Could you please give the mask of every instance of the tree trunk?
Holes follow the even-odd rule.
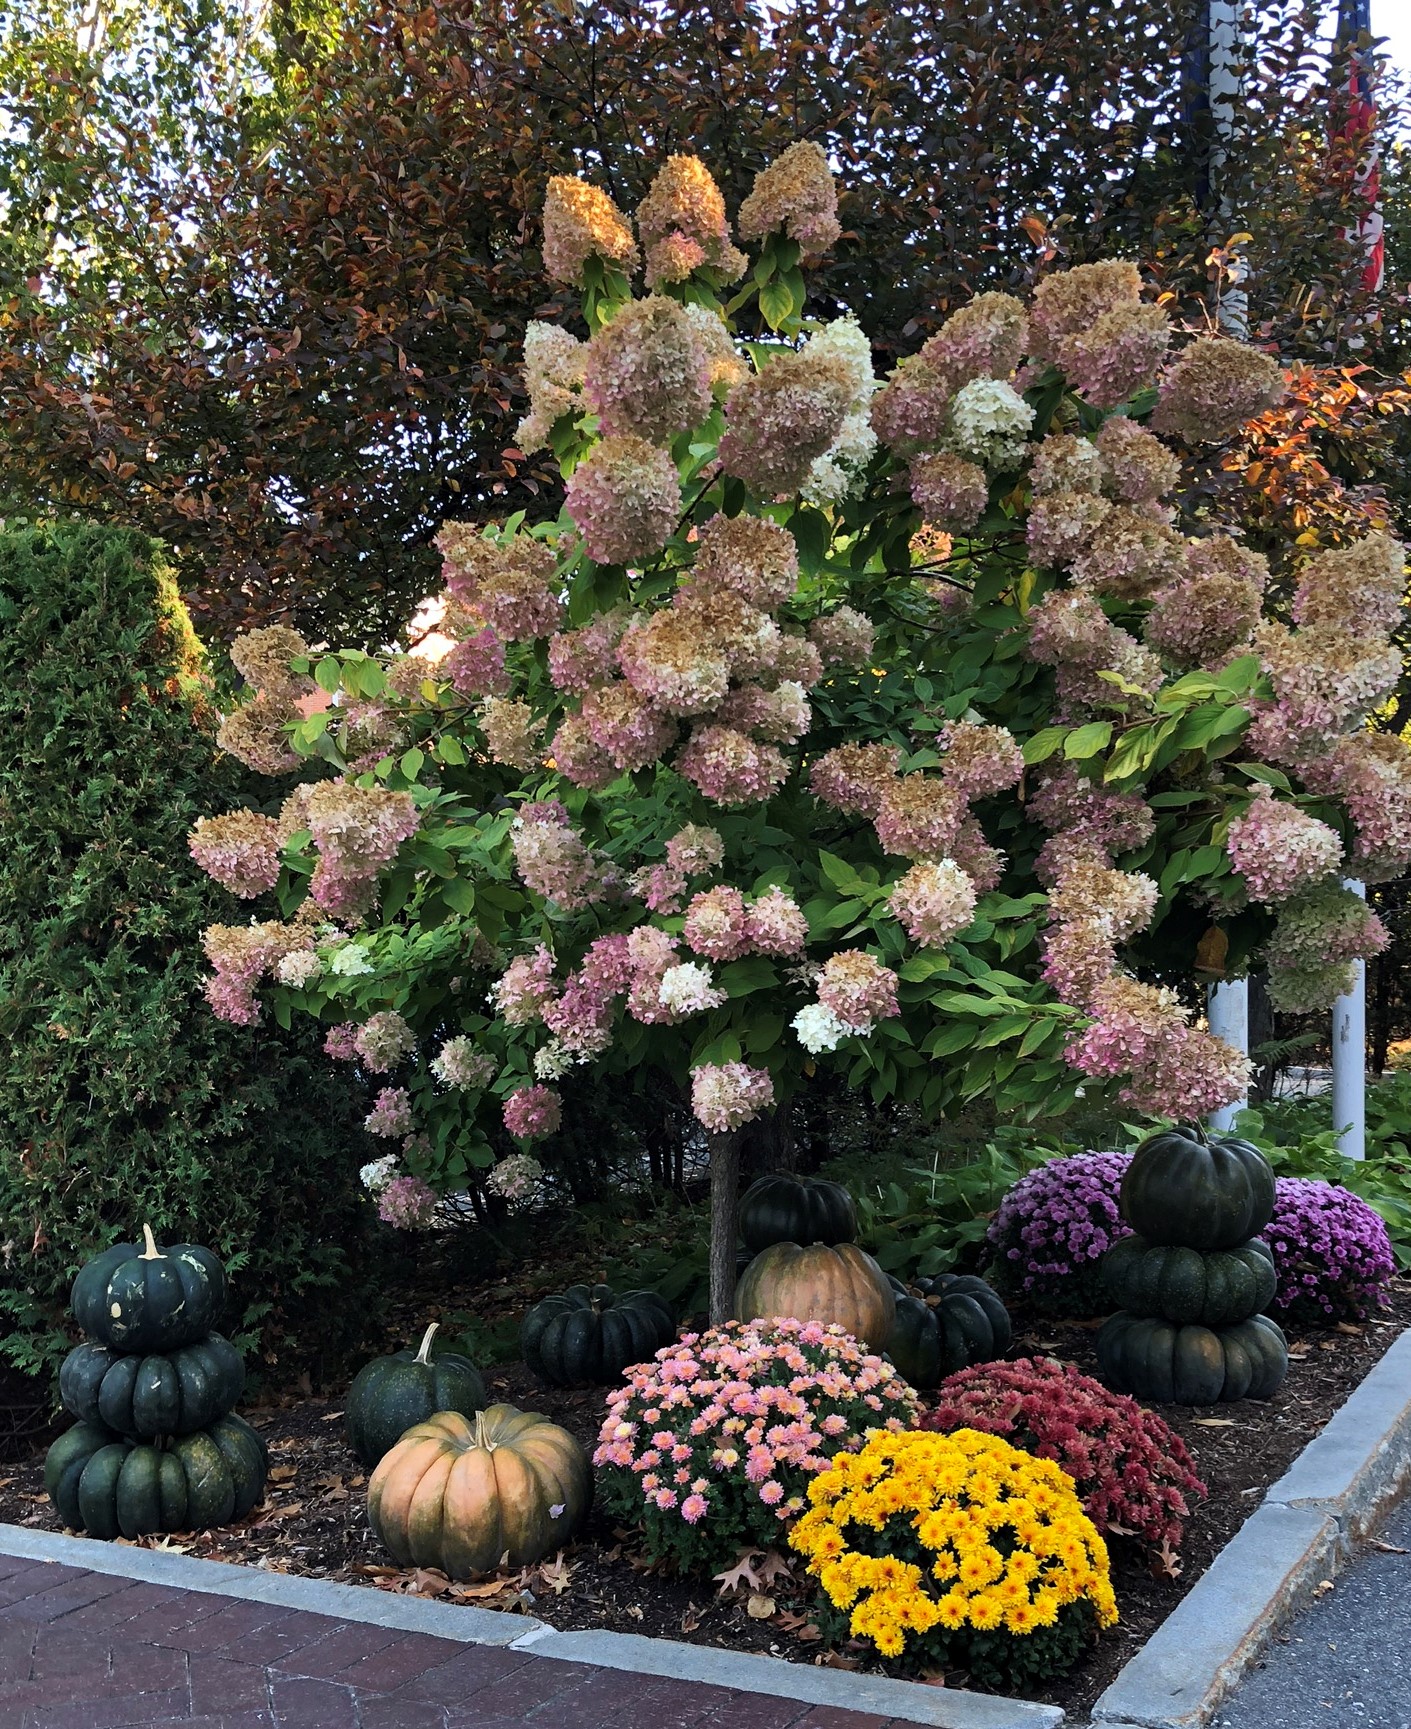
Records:
[[[732,1318],[736,1278],[736,1251],[740,1148],[738,1130],[709,1134],[709,1156],[711,1208],[710,1217],[710,1320],[714,1327]]]

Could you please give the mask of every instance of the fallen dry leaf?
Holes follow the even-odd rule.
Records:
[[[434,1569],[419,1568],[414,1571],[408,1586],[409,1593],[424,1596],[435,1597],[444,1594],[450,1587],[451,1581],[444,1573]]]
[[[773,1598],[755,1592],[750,1594],[746,1605],[748,1617],[758,1620],[766,1620],[774,1616],[777,1606]]]
[[[1214,1417],[1192,1418],[1193,1425],[1216,1428],[1239,1427],[1234,1419]]]
[[[1369,1547],[1380,1552],[1404,1555],[1410,1553],[1411,1551],[1404,1547],[1389,1543],[1383,1540],[1374,1538],[1367,1541]]]
[[[1334,1582],[1330,1579],[1324,1579],[1316,1586],[1314,1594],[1317,1597],[1321,1597],[1334,1590]]]
[[[756,1550],[746,1550],[741,1552],[734,1565],[713,1576],[720,1584],[720,1595],[751,1588],[756,1589],[764,1582],[756,1563],[764,1560],[763,1552]]]
[[[569,1589],[573,1570],[560,1550],[553,1561],[540,1566],[537,1571],[537,1580],[542,1586],[551,1590],[557,1595],[561,1595]]]
[[[276,1484],[286,1483],[292,1480],[297,1474],[299,1467],[295,1464],[273,1466],[268,1473],[269,1481]]]
[[[691,1602],[683,1615],[680,1627],[681,1632],[688,1635],[696,1631],[701,1624],[703,1611]]]
[[[320,1420],[323,1422],[332,1422],[342,1418],[344,1413],[341,1409],[324,1415]]]

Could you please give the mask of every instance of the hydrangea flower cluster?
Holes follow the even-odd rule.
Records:
[[[504,1200],[511,1206],[521,1206],[537,1197],[541,1190],[545,1175],[543,1166],[529,1154],[514,1154],[497,1162],[485,1179],[486,1191]]]
[[[1279,909],[1275,930],[1266,947],[1267,981],[1271,1002],[1283,1013],[1307,1013],[1322,1009],[1353,988],[1356,959],[1382,951],[1390,940],[1386,927],[1364,900],[1337,880],[1330,880],[1287,901]]]
[[[1334,872],[1342,860],[1342,843],[1335,831],[1326,824],[1295,806],[1275,800],[1269,787],[1261,785],[1247,809],[1230,823],[1227,844],[1232,863],[1244,878],[1251,898],[1262,903],[1284,902],[1301,891],[1314,887]]]
[[[1054,1461],[1072,1480],[1095,1527],[1106,1535],[1134,1536],[1150,1546],[1178,1550],[1193,1500],[1206,1494],[1184,1442],[1156,1413],[1142,1408],[1132,1397],[1116,1395],[1072,1366],[1047,1357],[1029,1357],[965,1368],[943,1381],[920,1427],[944,1433],[969,1428],[1002,1437],[1029,1454]]]
[[[1120,1183],[1132,1158],[1130,1152],[1092,1152],[1056,1159],[1026,1174],[1008,1190],[986,1233],[986,1258],[994,1281],[1005,1291],[1021,1295],[1043,1313],[1085,1317],[1108,1312],[1110,1306],[1099,1274],[1100,1260],[1112,1243],[1131,1233],[1119,1210]]]
[[[790,1545],[804,1556],[835,1616],[824,1616],[824,1629],[871,1641],[880,1655],[936,1669],[964,1666],[985,1684],[1011,1689],[1050,1678],[1073,1666],[1094,1629],[1118,1620],[1105,1543],[1079,1502],[1072,1482],[1052,1460],[1031,1457],[997,1436],[963,1428],[949,1435],[922,1431],[874,1436],[859,1454],[841,1456],[809,1486],[810,1507],[791,1532]]]
[[[423,1179],[409,1174],[393,1177],[381,1191],[378,1207],[379,1217],[387,1224],[402,1230],[424,1230],[432,1224],[438,1203],[438,1196]]]
[[[611,1515],[642,1530],[648,1555],[688,1571],[714,1571],[733,1562],[742,1547],[778,1547],[784,1527],[804,1509],[807,1483],[841,1451],[859,1447],[872,1430],[900,1430],[916,1416],[915,1395],[888,1362],[864,1352],[852,1337],[835,1326],[784,1319],[736,1323],[684,1338],[628,1372],[626,1384],[611,1393],[593,1460],[601,1502]]]
[[[557,1132],[561,1124],[561,1097],[552,1089],[542,1084],[518,1088],[505,1100],[503,1112],[505,1128],[516,1138],[527,1140],[544,1138]]]
[[[774,1102],[773,1080],[768,1070],[750,1066],[742,1062],[728,1062],[721,1064],[701,1064],[691,1071],[692,1107],[697,1120],[709,1131],[719,1133],[735,1129],[750,1121]]]
[[[1277,1177],[1273,1220],[1263,1234],[1271,1249],[1279,1277],[1273,1308],[1277,1315],[1302,1324],[1360,1320],[1380,1307],[1396,1267],[1386,1223],[1368,1204],[1346,1189],[1319,1180]]]

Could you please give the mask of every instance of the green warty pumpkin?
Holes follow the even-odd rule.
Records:
[[[1138,1317],[1158,1317],[1181,1325],[1228,1326],[1265,1310],[1276,1294],[1277,1276],[1271,1251],[1263,1240],[1256,1237],[1233,1249],[1202,1251],[1182,1246],[1153,1244],[1138,1234],[1119,1239],[1107,1252],[1102,1263],[1103,1283],[1115,1304]]]
[[[408,1429],[440,1412],[453,1411],[470,1418],[486,1406],[488,1397],[481,1375],[469,1357],[459,1353],[430,1354],[438,1323],[429,1325],[416,1352],[406,1349],[366,1363],[353,1381],[345,1403],[345,1431],[350,1445],[364,1467],[374,1467]]]
[[[60,1369],[60,1396],[65,1409],[82,1422],[99,1424],[126,1436],[145,1438],[183,1434],[203,1427],[234,1409],[244,1388],[244,1367],[238,1351],[217,1333],[204,1340],[164,1354],[118,1354],[105,1345],[85,1342],[70,1352]]]
[[[1269,1399],[1282,1384],[1288,1371],[1287,1343],[1280,1328],[1264,1314],[1227,1328],[1213,1329],[1197,1325],[1178,1326],[1158,1318],[1141,1318],[1122,1312],[1110,1318],[1099,1332],[1096,1347],[1100,1377],[1109,1388],[1147,1402],[1207,1405],[1246,1398]]]
[[[99,1425],[80,1423],[56,1440],[46,1456],[45,1481],[50,1498],[66,1526],[105,1539],[138,1537],[157,1532],[192,1531],[221,1526],[244,1517],[262,1498],[269,1457],[261,1436],[240,1417],[231,1415],[161,1446],[128,1440]]]

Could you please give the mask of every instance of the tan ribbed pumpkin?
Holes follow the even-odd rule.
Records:
[[[873,1351],[880,1351],[886,1343],[895,1318],[895,1300],[888,1279],[874,1260],[855,1244],[802,1246],[784,1241],[762,1250],[748,1265],[737,1286],[735,1313],[738,1321],[778,1317],[838,1324]]]
[[[528,1565],[568,1542],[583,1525],[592,1502],[592,1480],[588,1457],[573,1436],[541,1415],[498,1403],[468,1418],[456,1412],[441,1412],[410,1428],[375,1468],[368,1487],[368,1515],[372,1529],[399,1564],[436,1568],[455,1580],[491,1572],[504,1563],[513,1568]]]

